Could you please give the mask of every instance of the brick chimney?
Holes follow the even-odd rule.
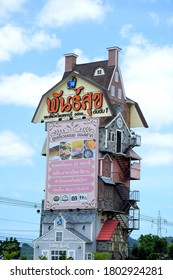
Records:
[[[72,71],[75,64],[76,64],[76,60],[78,56],[77,55],[73,53],[71,53],[63,55],[65,56],[65,72],[67,72]]]
[[[121,50],[121,48],[120,48],[116,46],[114,47],[107,48],[108,52],[108,66],[118,66],[119,58],[119,53]]]

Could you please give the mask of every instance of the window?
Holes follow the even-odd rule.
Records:
[[[66,251],[64,251],[52,250],[51,253],[51,260],[62,260],[66,258]]]
[[[56,234],[56,241],[62,241],[62,232],[61,231],[57,231]]]
[[[115,134],[113,132],[109,132],[108,135],[108,140],[110,141],[114,141],[115,139]]]
[[[122,97],[122,89],[118,89],[118,98],[121,99]]]
[[[101,75],[102,73],[102,69],[98,69],[97,71],[97,75]]]
[[[89,260],[93,260],[93,256],[92,253],[86,253],[86,259]]]
[[[112,85],[111,88],[111,96],[115,96],[115,86]]]
[[[104,75],[105,73],[104,69],[102,68],[97,68],[95,71],[94,76]]]
[[[115,82],[118,82],[119,80],[119,75],[117,71],[115,73]]]

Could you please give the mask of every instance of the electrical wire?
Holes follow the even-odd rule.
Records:
[[[32,222],[26,221],[13,220],[11,219],[0,218],[0,220],[13,222],[17,223],[21,223],[32,224],[39,225],[39,223]]]
[[[41,203],[30,202],[21,200],[19,200],[11,198],[0,197],[0,203],[2,204],[14,206],[24,207],[33,208],[39,208],[41,207]]]
[[[13,199],[13,198],[0,197],[0,204],[4,204],[6,205],[23,207],[30,208],[36,208],[34,209],[40,208],[41,210],[41,203],[35,202],[29,202],[29,201]],[[141,214],[140,215],[140,221],[143,222],[147,222],[153,224],[158,224],[158,218],[153,217]],[[19,230],[4,229],[0,229],[0,231],[8,231],[8,234],[10,234],[10,231],[17,232],[37,232],[40,230],[25,230],[17,229]],[[163,218],[160,218],[160,221],[161,225],[168,226],[173,226],[173,222]],[[1,218],[0,220],[9,221],[20,223],[31,224],[37,224],[38,226],[38,223],[29,222],[25,221],[20,221],[16,220],[6,219]],[[32,238],[34,239],[29,239],[32,240],[37,238]],[[4,235],[4,232],[3,233]],[[6,233],[7,235],[7,232]]]

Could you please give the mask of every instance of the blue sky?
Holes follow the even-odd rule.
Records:
[[[120,63],[126,95],[138,102],[149,125],[149,129],[137,129],[134,131],[142,136],[142,146],[135,149],[142,158],[142,172],[140,181],[135,181],[131,183],[132,190],[140,190],[141,194],[140,208],[141,214],[157,218],[159,209],[162,217],[173,222],[173,193],[172,189],[173,173],[173,81],[173,0],[79,0],[68,1],[44,0],[40,1],[26,0],[0,1],[0,132],[0,195],[4,197],[36,202],[40,202],[44,196],[46,164],[45,158],[40,156],[45,137],[44,125],[30,123],[41,96],[61,79],[64,69],[64,54],[72,52],[78,54],[78,63],[107,59],[107,47],[118,46],[122,49],[120,56]],[[12,233],[23,238],[34,238],[38,236],[39,222],[39,216],[35,209],[10,206],[0,204],[0,236],[6,236]],[[134,232],[131,236],[137,238],[140,234],[157,233],[157,226],[143,221],[139,232]],[[162,235],[173,235],[173,227],[163,225]]]

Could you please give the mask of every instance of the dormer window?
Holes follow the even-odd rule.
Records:
[[[103,68],[97,68],[95,71],[94,76],[106,75],[105,74],[105,72]]]

